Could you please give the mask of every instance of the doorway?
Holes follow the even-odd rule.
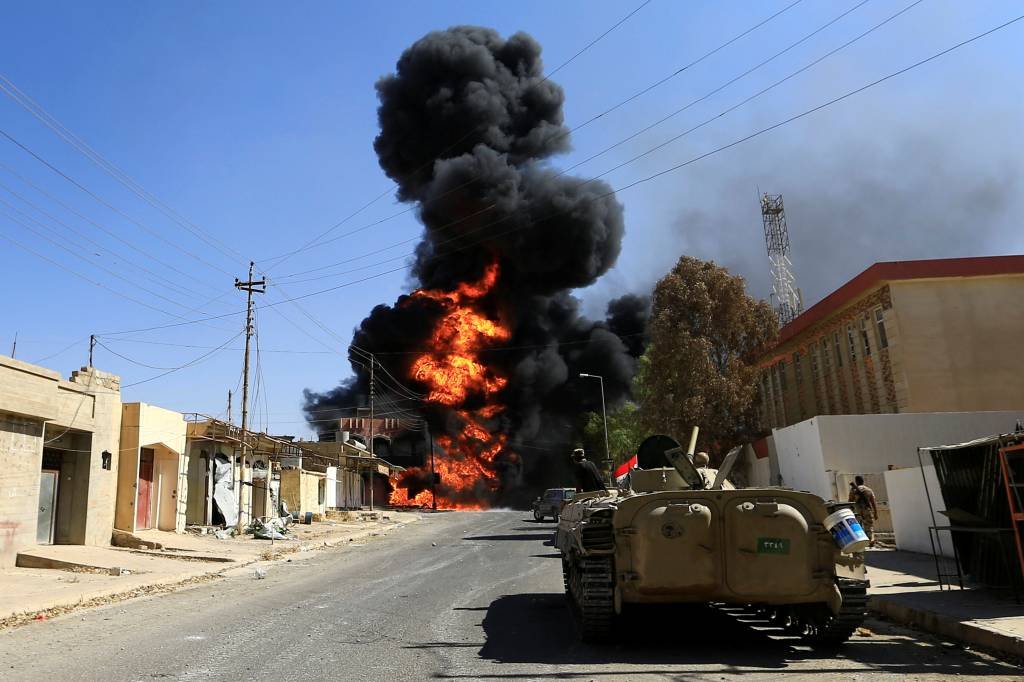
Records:
[[[140,452],[138,486],[136,508],[136,529],[141,530],[151,529],[153,476],[154,460],[154,450],[147,448],[142,448]]]
[[[56,524],[57,496],[60,472],[52,469],[43,469],[41,473],[36,542],[40,544],[53,544]]]

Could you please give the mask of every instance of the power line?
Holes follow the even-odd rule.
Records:
[[[271,267],[277,268],[286,260],[296,254],[326,244],[320,240],[393,191],[398,186],[393,182],[388,188],[352,213],[296,250],[283,254],[265,259],[264,262],[276,261]],[[557,66],[541,79],[535,86],[544,83],[554,74],[569,64],[604,38],[649,4],[651,0],[646,0],[632,11],[569,58]],[[477,132],[475,128],[470,130],[442,151],[441,155],[453,149]],[[413,172],[418,173],[427,168],[435,162],[432,158]],[[803,0],[796,0],[791,4],[761,24],[766,22]],[[368,226],[337,237],[340,238],[370,227]],[[411,208],[395,215],[401,215],[414,209]],[[698,62],[713,54],[709,53]]]
[[[212,350],[199,356],[187,363],[143,380],[127,384],[122,384],[121,389],[135,386],[155,380],[189,367],[192,367],[222,350],[233,341],[243,335],[244,331],[236,334],[219,346]]]
[[[145,189],[123,171],[96,151],[29,96],[22,91],[6,76],[0,73],[0,89],[32,115],[105,172],[146,202],[184,229],[228,257],[243,262],[243,258],[229,246],[206,232],[180,215]]]
[[[202,264],[215,269],[230,276],[229,272],[184,248],[177,243],[161,235],[159,231],[153,229],[133,218],[98,195],[61,170],[4,130],[0,128],[0,135],[61,177],[98,202],[146,232]]]
[[[575,164],[556,173],[554,177],[560,177],[599,157],[667,121],[698,103],[704,101],[796,47],[840,20],[868,2],[869,0],[862,1],[794,42],[785,48],[684,106]],[[640,154],[627,161],[584,181],[585,184],[595,181],[624,166],[702,127],[762,95],[871,33],[923,1],[917,0],[905,8],[839,47],[739,103],[676,136],[658,146]],[[406,243],[418,241],[422,238],[418,235],[381,248],[327,265],[281,276],[278,280],[320,271],[348,263],[395,248]],[[294,284],[334,277],[376,266],[372,264],[343,271],[290,281]],[[466,215],[436,229],[444,230],[466,220]],[[492,203],[472,213],[469,217],[474,217],[496,206]],[[443,193],[432,202],[467,185],[471,180]],[[378,224],[394,216],[373,223]]]
[[[190,274],[138,247],[98,222],[79,211],[75,208],[47,191],[6,164],[0,162],[0,168],[51,201],[109,236],[139,254],[177,274],[189,278],[193,277]],[[179,284],[178,287],[200,296],[204,294]],[[7,188],[7,190],[27,203],[34,205],[30,202]],[[206,285],[212,289],[212,285]]]
[[[79,250],[70,249],[59,241],[38,231],[21,219],[3,211],[2,214],[9,220],[21,226],[36,235],[84,262],[88,265],[98,269],[154,297],[180,307],[189,312],[202,312],[197,309],[190,307],[141,285],[115,271],[93,262],[78,251],[88,251],[80,245],[65,239]],[[21,216],[42,228],[55,233],[55,230],[21,211],[2,199],[0,199],[0,204],[9,208]],[[184,316],[161,309],[157,309],[166,315],[180,319],[186,319]]]
[[[887,81],[904,74],[1007,27],[1024,19],[1021,15],[984,32],[978,34],[930,56],[809,109],[680,163],[588,199],[590,201],[596,201],[651,181],[727,150],[836,104]],[[327,288],[260,306],[266,308],[335,291],[396,272],[408,269],[412,265],[405,265]],[[185,322],[117,332],[105,332],[106,335],[130,333],[163,329],[228,316],[222,315]],[[502,236],[565,214],[568,210],[560,210],[538,219],[526,222],[511,229],[489,237]],[[473,232],[507,221],[515,216],[507,216],[479,228]],[[448,253],[455,253],[483,242],[477,242],[453,249]],[[442,245],[457,239],[449,239],[435,245]],[[388,259],[377,264],[381,265],[396,259]],[[406,258],[416,255],[412,253],[401,257]]]
[[[1012,21],[914,64],[783,121],[759,130],[751,134],[657,173],[590,198],[589,201],[596,201],[649,181],[723,151],[825,108],[935,59],[1008,25]],[[782,83],[856,41],[910,9],[923,0],[916,1],[848,42],[723,112],[654,147],[583,182],[584,185],[593,182],[626,165],[671,143],[718,118]],[[456,237],[432,243],[435,248],[452,242],[464,240],[468,236],[507,221],[517,216],[509,215],[477,227]],[[557,211],[542,218],[530,221],[506,231],[487,236],[490,240],[565,214],[567,211]],[[367,265],[330,275],[337,276],[384,265],[389,262],[415,257],[415,251]],[[450,251],[456,252],[476,245],[487,240],[481,240]],[[384,275],[391,270],[357,280],[362,281]],[[304,295],[311,296],[327,292],[330,288]]]
[[[5,184],[0,183],[2,189],[46,218],[99,249],[108,253],[115,258],[127,262],[128,260],[125,256],[100,243],[61,220]],[[198,292],[185,288],[138,263],[132,261],[132,268],[141,271],[162,282],[164,286],[177,290],[185,295],[198,294]],[[39,224],[37,220],[32,218],[11,205],[3,202],[7,206],[21,215],[31,219]],[[199,312],[199,308],[187,308],[193,312]]]
[[[158,312],[165,312],[160,308],[156,307],[109,287],[75,271],[56,261],[38,252],[5,234],[0,232],[0,237],[20,248],[45,261],[87,282],[134,303]],[[197,320],[189,322],[183,322],[178,324],[188,324],[201,322]]]

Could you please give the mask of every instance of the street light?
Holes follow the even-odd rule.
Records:
[[[578,376],[582,378],[595,378],[599,380],[600,384],[603,423],[604,427],[604,433],[606,456],[605,463],[609,473],[609,483],[614,485],[612,467],[611,469],[612,460],[610,456],[608,433],[607,417],[605,403],[605,397],[603,385],[603,376],[583,373],[582,373]]]

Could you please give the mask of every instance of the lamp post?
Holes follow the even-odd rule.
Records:
[[[582,373],[578,376],[582,378],[595,378],[599,380],[601,394],[602,412],[604,431],[605,448],[606,452],[605,464],[608,469],[609,482],[613,484],[612,460],[610,456],[610,450],[609,446],[607,418],[605,402],[605,397],[603,385],[603,376],[583,373]]]

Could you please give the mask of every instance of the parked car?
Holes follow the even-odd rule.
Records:
[[[533,503],[533,514],[535,519],[539,521],[543,521],[545,517],[551,517],[552,521],[557,521],[561,512],[563,506],[575,496],[576,492],[575,488],[553,488],[546,490],[543,496],[537,498]]]

